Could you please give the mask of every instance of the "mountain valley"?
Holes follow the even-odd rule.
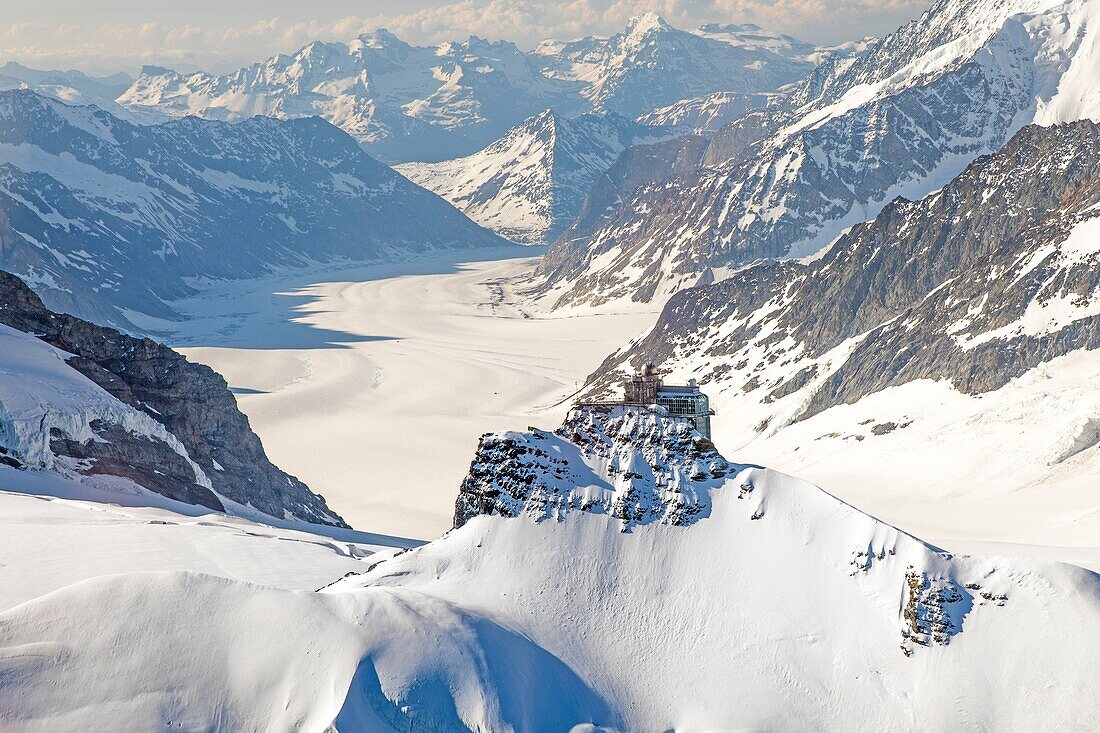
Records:
[[[1100,715],[1100,518],[1095,480],[1100,464],[1100,0],[928,0],[925,4],[671,5],[627,19],[623,7],[475,1],[332,19],[335,0],[278,9],[289,18],[256,21],[247,8],[186,3],[131,11],[141,26],[82,21],[81,7],[1,31],[0,120],[0,730],[489,733],[673,731],[1087,731]],[[76,56],[78,70],[38,71],[20,64]],[[124,71],[114,55],[144,47]],[[900,19],[893,33],[868,15]]]

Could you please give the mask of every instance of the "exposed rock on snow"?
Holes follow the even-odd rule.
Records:
[[[555,433],[542,432],[490,434],[482,437],[468,477],[463,481],[456,507],[455,527],[482,513],[515,516],[525,513],[537,519],[562,516],[569,510],[606,514],[621,520],[623,532],[636,525],[655,521],[675,525],[690,524],[709,513],[709,490],[735,470],[715,450],[713,445],[693,429],[689,421],[635,408],[594,406],[574,409]]]
[[[342,526],[342,520],[302,483],[271,464],[222,377],[206,366],[190,363],[183,356],[149,339],[136,339],[71,316],[49,312],[34,293],[16,277],[0,271],[0,337],[4,341],[0,361],[0,445],[23,466],[54,471],[70,476],[103,475],[127,478],[146,489],[175,500],[223,511],[226,499],[275,517]]]

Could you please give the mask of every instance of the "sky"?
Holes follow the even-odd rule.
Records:
[[[813,42],[830,45],[871,35],[879,36],[918,16],[931,2],[926,0],[605,0],[311,0],[0,0],[0,63],[13,60],[35,68],[75,68],[94,73],[136,72],[144,63],[186,70],[226,71],[283,52],[292,52],[312,40],[344,40],[383,26],[410,43],[431,44],[477,36],[515,41],[521,48],[531,48],[544,38],[570,39],[588,35],[608,35],[622,29],[629,17],[655,10],[674,26],[691,29],[705,22],[751,22]]]

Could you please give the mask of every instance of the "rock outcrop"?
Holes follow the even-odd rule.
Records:
[[[51,452],[79,473],[121,476],[166,497],[219,510],[225,509],[221,497],[280,519],[286,518],[345,527],[343,520],[299,480],[279,470],[269,460],[223,378],[207,366],[191,363],[176,351],[146,338],[135,338],[69,315],[54,313],[17,277],[0,271],[0,324],[33,336],[68,355],[66,363],[118,400],[164,427],[162,436],[138,435],[106,419],[92,420],[89,425],[95,437],[74,436],[54,427],[46,437]]]
[[[633,526],[657,522],[674,525],[690,524],[710,514],[709,492],[737,469],[718,454],[711,442],[695,431],[688,420],[668,415],[662,410],[610,405],[587,405],[573,408],[560,428],[552,433],[535,429],[525,433],[509,432],[483,435],[456,504],[455,527],[462,526],[472,517],[484,514],[512,517],[527,513],[538,518],[561,515],[569,509],[609,515],[621,521],[622,531],[629,531]]]

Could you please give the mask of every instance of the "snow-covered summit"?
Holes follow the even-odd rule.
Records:
[[[546,58],[556,77],[584,82],[583,95],[595,111],[613,111],[626,116],[635,117],[684,99],[720,92],[753,93],[776,90],[803,77],[813,65],[808,62],[757,44],[737,42],[729,38],[720,39],[674,28],[653,12],[632,19],[624,31],[604,39],[588,38],[547,48],[553,53]]]
[[[511,240],[526,243],[549,242],[575,219],[593,182],[608,168],[625,148],[658,140],[671,135],[670,130],[638,124],[615,114],[587,114],[574,118],[565,118],[547,109],[510,130],[500,139],[473,155],[439,163],[410,163],[397,166],[397,170],[414,182],[440,195],[480,224]]]

